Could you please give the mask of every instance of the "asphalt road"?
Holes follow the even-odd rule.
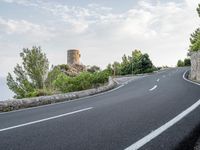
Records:
[[[115,150],[134,149],[132,146],[137,142],[143,139],[144,144],[139,148],[147,150],[170,150],[176,148],[179,143],[200,123],[200,108],[198,107],[190,113],[157,135],[151,139],[145,139],[145,137],[161,127],[194,104],[200,99],[200,87],[183,79],[183,74],[189,68],[176,68],[139,78],[111,92],[83,99],[34,108],[0,114],[0,150]]]

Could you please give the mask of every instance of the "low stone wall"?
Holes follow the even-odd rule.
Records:
[[[200,81],[200,52],[192,52],[189,54],[191,58],[191,70],[190,79],[193,80]]]
[[[75,99],[84,97],[89,96],[103,92],[110,90],[116,87],[117,85],[117,84],[110,76],[108,85],[97,88],[81,91],[68,93],[49,96],[44,96],[31,98],[19,99],[8,100],[4,101],[0,101],[0,112],[3,112],[15,110],[23,108],[33,107],[42,105],[54,103],[58,102],[67,101]]]

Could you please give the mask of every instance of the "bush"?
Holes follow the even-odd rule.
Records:
[[[146,73],[151,73],[158,70],[155,66],[154,68],[148,68],[143,72]]]
[[[57,79],[53,83],[56,88],[60,91],[65,93],[69,92],[78,91],[89,89],[95,87],[97,87],[108,82],[108,80],[109,74],[105,71],[101,71],[103,72],[97,72],[93,73],[85,72],[80,73],[78,76],[74,77],[70,77],[66,75],[63,73],[59,74]]]
[[[183,67],[184,66],[184,62],[182,60],[178,60],[177,65],[177,67]]]
[[[185,58],[184,61],[184,66],[191,66],[191,60],[189,58]]]
[[[69,77],[63,73],[60,73],[57,78],[58,79],[54,80],[53,85],[60,91],[65,92],[69,92],[69,87],[71,83],[71,77]]]
[[[54,94],[54,92],[52,91],[47,90],[49,89],[36,89],[34,92],[30,93],[29,92],[29,97],[34,97],[45,96]]]
[[[48,73],[47,78],[45,81],[45,87],[51,90],[54,90],[55,88],[53,85],[54,80],[56,80],[59,74],[60,75],[62,73],[60,68],[56,66],[57,67],[55,67]]]
[[[73,84],[75,89],[72,89],[76,91],[88,89],[92,87],[92,81],[93,75],[92,77],[91,73],[85,72],[83,72],[78,75],[79,76],[74,77],[72,81],[74,82],[72,82]]]
[[[191,60],[189,58],[185,58],[184,61],[180,60],[178,60],[177,64],[177,68],[178,67],[191,66]]]
[[[100,72],[97,72],[92,75],[92,83],[93,87],[97,87],[101,85],[101,84],[105,84],[107,81],[108,83],[109,73],[110,72],[104,71]]]

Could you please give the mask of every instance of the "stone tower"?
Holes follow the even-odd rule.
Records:
[[[76,64],[80,64],[80,60],[81,54],[80,56],[80,51],[76,49],[71,49],[67,51],[67,64],[69,65]]]

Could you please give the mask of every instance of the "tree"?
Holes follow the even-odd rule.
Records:
[[[189,58],[185,58],[184,61],[184,66],[191,66],[191,60]]]
[[[191,43],[189,47],[189,51],[199,51],[200,49],[200,28],[197,28],[199,29],[195,29],[197,30],[192,34],[191,35],[190,41]],[[200,5],[199,3],[197,10],[199,16],[200,18]]]
[[[200,50],[200,28],[199,28],[192,34],[191,35],[190,41],[191,43],[189,50],[192,51],[196,51]]]
[[[185,58],[184,61],[180,60],[178,60],[177,64],[177,68],[178,67],[191,66],[191,60],[189,58]]]
[[[141,72],[141,66],[142,68],[141,61],[143,55],[141,51],[136,49],[136,50],[133,51],[132,54],[131,67],[132,65],[131,69],[131,73],[134,72],[132,73],[136,74]]]
[[[132,59],[135,61],[139,61],[139,60],[142,56],[143,55],[141,51],[136,49],[137,50],[132,51]]]
[[[184,62],[182,60],[178,60],[177,65],[179,67],[183,67],[184,66]]]
[[[15,97],[18,98],[30,97],[32,92],[33,92],[38,89],[43,89],[45,86],[45,80],[47,76],[49,67],[49,63],[47,58],[46,56],[42,51],[40,47],[32,47],[32,49],[24,48],[22,53],[20,53],[20,57],[22,58],[22,65],[16,64],[18,65],[14,68],[15,80],[10,73],[8,74],[7,79],[7,84],[10,89],[11,90],[16,94]]]
[[[142,55],[139,61],[139,63],[138,68],[140,72],[138,73],[146,73],[151,72],[154,66],[153,65],[153,64],[150,59],[148,54],[143,54],[145,55]]]
[[[115,75],[121,75],[121,64],[119,62],[115,61],[112,65],[113,70]]]
[[[130,57],[127,58],[127,56],[125,54],[122,58],[121,69],[121,73],[122,75],[131,74],[131,68]]]
[[[108,74],[112,76],[114,72],[113,67],[112,69],[112,64],[108,64],[105,70],[107,73],[108,71]]]
[[[111,75],[121,75],[121,64],[118,62],[116,61],[112,64],[108,64],[106,69],[103,71],[106,71],[109,75],[113,76]]]
[[[198,4],[197,11],[200,18],[200,4]]]
[[[132,52],[131,56],[128,56],[128,58],[125,54],[122,58],[122,62],[120,66],[120,70],[121,70],[120,72],[122,75],[133,74],[131,73],[135,74],[151,72],[157,69],[153,66],[153,64],[150,59],[148,54],[142,54],[142,52],[141,51],[136,49],[137,50],[132,51]]]
[[[56,67],[52,67],[52,68],[49,72],[47,77],[45,81],[45,85],[48,89],[52,91],[53,90],[55,90],[55,85],[54,87],[53,83],[58,77],[62,72],[61,69],[62,71],[63,67],[62,70],[60,66],[54,66]]]
[[[20,98],[29,97],[30,93],[33,92],[34,92],[34,85],[28,81],[28,77],[26,73],[23,69],[18,63],[17,65],[14,69],[14,73],[16,77],[15,81],[14,79],[10,73],[8,73],[7,80],[7,84],[10,90],[11,90],[16,94],[15,98]]]
[[[101,70],[100,67],[99,67],[95,65],[90,67],[86,70],[91,73],[98,72]]]

